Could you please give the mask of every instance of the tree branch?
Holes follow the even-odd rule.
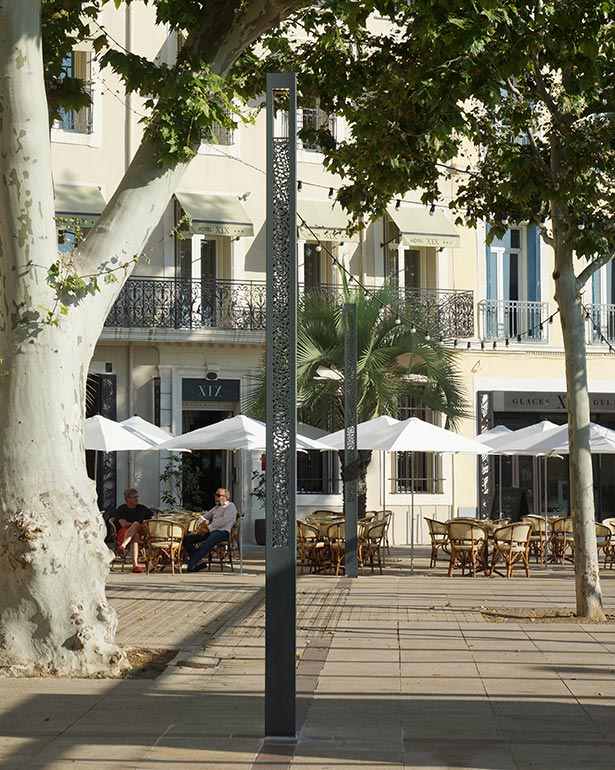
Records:
[[[606,253],[589,263],[587,265],[576,278],[579,290],[585,285],[590,277],[598,270],[612,260],[615,255],[615,250]]]

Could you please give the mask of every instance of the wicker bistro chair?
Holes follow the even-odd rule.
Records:
[[[475,523],[464,521],[455,520],[447,523],[450,548],[450,557],[448,573],[451,577],[455,568],[460,568],[463,576],[467,570],[475,577],[477,568],[486,572],[487,568],[486,561],[486,550],[487,536],[486,531]]]
[[[342,569],[345,573],[345,522],[337,522],[329,525],[327,529],[326,544],[329,550],[331,563],[330,568],[335,570],[337,576]]]
[[[445,553],[450,556],[448,526],[446,523],[425,517],[431,542],[431,549],[430,568],[435,568],[437,561],[438,551],[441,550]]]
[[[234,572],[233,559],[236,543],[238,548],[240,533],[241,520],[239,514],[231,529],[230,535],[228,540],[218,543],[208,554],[208,570],[211,571],[211,566],[214,558],[219,562],[221,571],[224,571],[224,565],[228,562],[231,572]]]
[[[550,522],[546,521],[544,517],[533,515],[522,516],[521,522],[531,524],[531,529],[529,549],[529,554],[535,556],[536,562],[544,565],[547,552],[550,532]]]
[[[109,529],[112,534],[113,540],[113,550],[115,558],[111,564],[111,571],[114,571],[116,559],[119,559],[121,564],[121,570],[123,573],[127,562],[130,564],[131,555],[130,554],[130,547],[127,547],[123,552],[119,550],[120,543],[118,539],[118,533],[121,528],[118,525],[114,517],[109,517],[107,524]],[[138,557],[139,561],[146,562],[146,551],[143,543],[139,543],[139,548]]]
[[[304,567],[308,567],[310,572],[320,572],[326,566],[327,560],[327,550],[323,539],[321,535],[319,527],[302,520],[297,520],[297,558],[300,568],[300,574],[303,574]]]
[[[506,577],[510,578],[515,564],[519,564],[525,568],[526,577],[530,577],[528,560],[532,527],[531,522],[519,522],[501,527],[495,530],[493,534],[493,546],[491,564],[489,575],[491,576],[495,572],[502,574],[496,569],[496,565],[502,560],[506,566]]]
[[[613,537],[611,528],[603,523],[596,522],[595,527],[598,556],[601,552],[604,556],[604,567],[606,568],[608,562],[613,558],[611,553],[613,544]]]
[[[182,545],[185,529],[183,525],[177,522],[161,519],[152,519],[145,522],[146,526],[146,574],[160,565],[162,559],[167,560],[171,567],[171,573],[175,575],[176,567],[180,567]]]
[[[574,561],[574,548],[573,521],[572,517],[562,517],[553,520],[551,534],[549,539],[550,557],[550,561],[555,563],[564,564],[564,560]]]
[[[368,561],[373,575],[374,570],[374,562],[376,562],[379,569],[379,573],[382,574],[383,558],[383,550],[386,546],[386,537],[389,518],[365,523],[359,530],[358,545],[358,560],[362,575],[364,572],[364,565]]]

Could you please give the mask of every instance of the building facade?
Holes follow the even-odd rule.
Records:
[[[136,414],[178,435],[241,412],[263,359],[265,338],[265,177],[266,155],[265,117],[262,113],[254,124],[217,132],[215,142],[203,143],[108,318],[91,365],[89,410],[120,420]],[[331,254],[367,288],[390,281],[433,320],[446,344],[456,347],[471,414],[460,429],[467,437],[502,423],[513,429],[544,419],[565,423],[565,386],[562,338],[553,293],[551,256],[536,229],[520,223],[487,247],[487,226],[471,229],[455,225],[447,205],[452,189],[441,188],[441,205],[424,207],[417,192],[391,203],[385,217],[371,223],[359,236],[348,237],[345,214],[333,202],[339,180],[324,170],[320,152],[298,138],[298,251],[300,292],[317,288],[338,291],[342,280]],[[402,543],[426,539],[423,517],[444,519],[459,513],[487,515],[500,485],[525,488],[532,510],[566,510],[567,462],[553,457],[546,465],[533,458],[484,459],[467,456],[417,456],[412,478],[408,456],[389,454],[373,458],[369,476],[368,509],[385,507],[394,511],[392,541]],[[59,250],[71,249],[78,234],[70,221],[79,221],[82,231],[94,223],[131,160],[141,138],[142,100],[127,96],[112,74],[98,69],[94,53],[84,44],[65,65],[90,82],[92,108],[64,113],[52,130]],[[612,354],[602,340],[615,338],[611,265],[597,275],[587,293],[587,343],[594,421],[615,428],[615,385]],[[187,462],[196,474],[203,508],[211,507],[214,489],[224,485],[247,518],[246,537],[251,538],[251,521],[264,515],[253,491],[261,465],[261,456],[243,452],[194,452]],[[145,504],[165,507],[170,455],[152,452],[112,454],[99,459],[97,478],[101,507],[114,507],[126,486],[138,486]],[[135,2],[121,12],[109,13],[105,21],[114,38],[127,49],[161,61],[174,59],[177,41],[152,23],[151,10]],[[342,509],[342,496],[336,457],[302,458],[298,492],[298,516],[320,508]],[[615,481],[615,462],[603,456],[596,458],[596,501],[603,516],[615,515],[610,490]],[[300,109],[299,124],[323,125],[340,138],[344,136],[344,122],[315,108]]]

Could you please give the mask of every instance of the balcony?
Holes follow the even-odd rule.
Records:
[[[264,331],[266,326],[266,283],[262,281],[242,281],[224,280],[202,281],[185,279],[145,278],[129,278],[104,323],[107,328],[149,328],[194,330],[209,329]],[[400,289],[400,310],[418,319],[443,336],[470,337],[474,335],[473,295],[471,291],[452,291]],[[316,289],[308,287],[307,291],[323,291],[342,298],[340,286],[322,285]]]
[[[521,341],[527,344],[548,342],[548,303],[535,301],[505,300],[483,300],[478,303],[479,327],[479,335],[482,340],[489,341]]]
[[[105,327],[187,329],[203,329],[264,330],[266,313],[266,284],[262,282],[240,282],[228,280],[200,281],[184,279],[132,278],[127,281],[106,320]]]
[[[593,304],[585,306],[586,330],[586,340],[588,344],[599,344],[605,340],[612,345],[615,345],[615,304]]]
[[[93,92],[91,83],[87,82],[84,85],[84,91],[90,97],[91,103],[78,110],[72,109],[61,109],[58,117],[53,124],[53,128],[68,132],[84,134],[91,134],[93,131]]]

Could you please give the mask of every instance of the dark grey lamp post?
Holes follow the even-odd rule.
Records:
[[[296,383],[297,244],[296,239],[296,76],[292,74],[267,74],[267,319],[266,342],[267,391],[266,558],[265,697],[265,737],[295,739],[296,733]],[[276,122],[276,110],[287,112],[288,120]]]

